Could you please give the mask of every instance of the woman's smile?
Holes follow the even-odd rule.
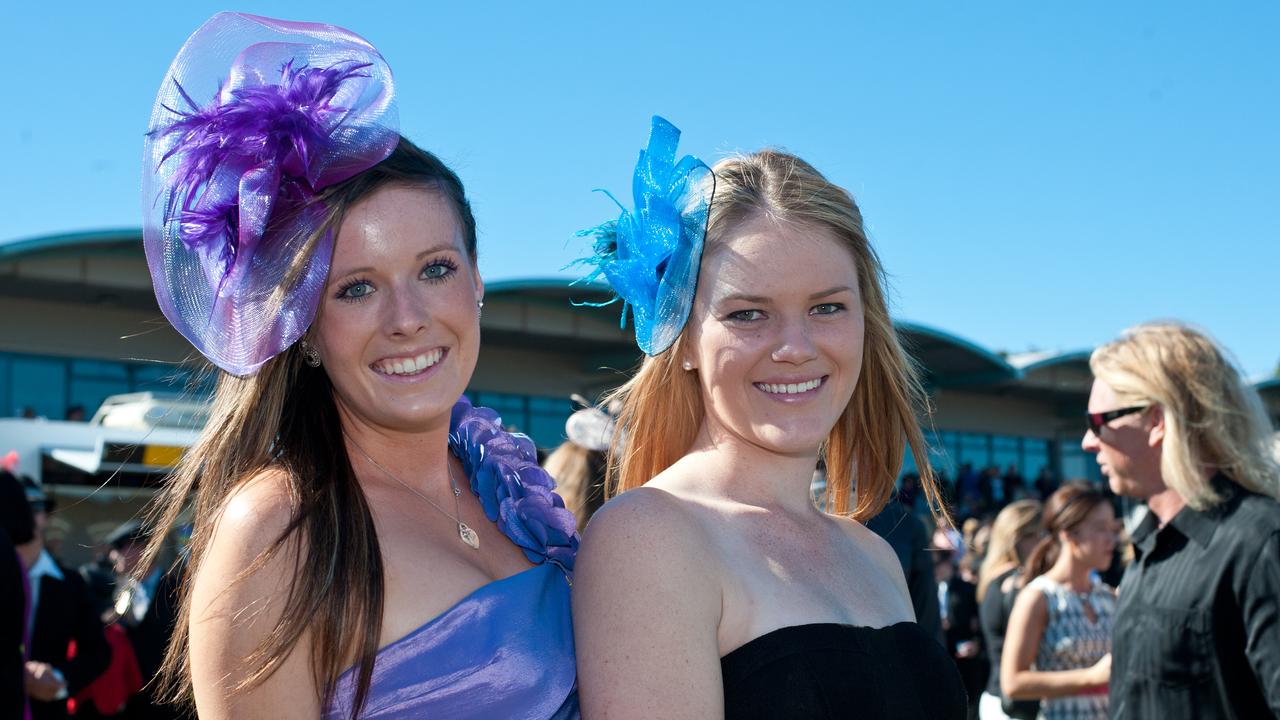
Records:
[[[370,369],[379,375],[394,380],[418,380],[423,378],[444,359],[447,353],[447,348],[439,347],[419,352],[412,352],[401,355],[379,359],[369,365]]]

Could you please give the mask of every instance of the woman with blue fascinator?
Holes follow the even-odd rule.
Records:
[[[890,546],[862,525],[888,502],[908,443],[933,506],[940,506],[917,417],[925,408],[920,383],[894,332],[887,309],[882,268],[864,233],[860,213],[851,196],[799,158],[771,149],[728,159],[709,168],[691,157],[675,162],[678,130],[656,117],[649,146],[641,155],[634,182],[635,210],[597,229],[595,262],[633,315],[637,343],[647,356],[638,372],[615,396],[622,403],[610,469],[613,498],[595,515],[584,536],[573,603],[584,716],[618,718],[964,718],[967,704],[959,673],[945,650],[917,627],[900,565]],[[809,485],[820,456],[827,464],[830,513],[814,505]]]
[[[576,718],[576,678],[568,601],[577,543],[574,520],[537,464],[531,440],[502,431],[498,415],[460,399],[476,365],[483,287],[477,268],[475,223],[460,179],[439,160],[398,135],[391,70],[370,43],[342,28],[226,13],[213,17],[186,42],[165,79],[153,112],[144,155],[145,247],[160,307],[177,329],[219,369],[210,421],[166,484],[152,518],[166,532],[187,511],[194,524],[177,625],[163,672],[175,699],[192,701],[201,718]],[[147,559],[152,563],[165,532],[157,533]]]

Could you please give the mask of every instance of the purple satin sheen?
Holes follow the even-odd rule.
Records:
[[[525,434],[504,432],[499,415],[490,408],[472,406],[464,395],[452,409],[449,437],[449,450],[459,459],[486,514],[513,543],[520,547],[531,562],[551,561],[571,574],[579,542],[575,518],[554,489],[554,480],[538,465],[535,445]]]
[[[450,452],[458,457],[487,516],[537,566],[480,587],[440,615],[378,651],[374,663],[371,688],[362,718],[577,718],[576,666],[570,611],[571,575],[578,546],[575,518],[554,490],[554,480],[536,464],[536,451],[529,437],[504,431],[498,414],[489,408],[474,407],[464,395],[453,407],[448,440]],[[349,718],[359,675],[352,667],[339,678],[325,718]]]
[[[248,375],[297,340],[312,323],[327,277],[333,242],[332,232],[319,236],[325,213],[316,193],[383,161],[400,141],[391,72],[382,56],[363,38],[337,26],[284,21],[237,13],[220,13],[201,26],[187,41],[166,74],[155,103],[144,148],[143,200],[145,249],[159,306],[175,328],[216,365],[235,375]]]
[[[496,718],[563,719],[579,718],[568,580],[557,565],[546,563],[483,586],[442,614],[379,651],[374,666],[371,689],[361,718],[438,718],[488,720]],[[349,670],[338,680],[332,700],[323,717],[327,720],[349,719],[357,681],[355,670]]]

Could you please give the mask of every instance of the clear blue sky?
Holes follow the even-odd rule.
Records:
[[[0,242],[43,234],[140,225],[138,190],[142,138],[152,101],[168,64],[190,32],[219,9],[241,9],[288,19],[332,22],[359,32],[381,49],[397,76],[403,132],[449,161],[468,184],[481,227],[482,271],[488,280],[553,275],[588,248],[572,234],[615,214],[596,186],[625,195],[636,153],[646,139],[650,114],[662,114],[684,130],[683,149],[711,161],[727,152],[777,145],[797,153],[855,193],[892,280],[897,314],[1000,350],[1085,349],[1142,320],[1173,316],[1203,325],[1234,351],[1249,376],[1270,375],[1280,359],[1280,3],[1251,3],[745,3],[741,2],[509,3],[263,2],[240,8],[193,2],[10,3],[6,11],[6,108],[0,114]]]

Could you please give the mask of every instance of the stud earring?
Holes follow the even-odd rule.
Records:
[[[691,361],[685,359],[682,364],[682,368],[686,371],[693,371],[694,367]]]
[[[312,368],[317,368],[321,366],[321,359],[317,349],[305,340],[300,340],[300,349],[305,363]]]

